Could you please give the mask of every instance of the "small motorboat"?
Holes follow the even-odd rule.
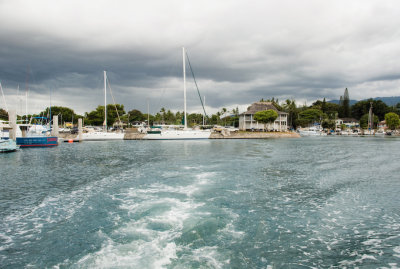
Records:
[[[16,151],[19,147],[14,140],[10,139],[0,139],[0,153],[3,153],[12,152]]]

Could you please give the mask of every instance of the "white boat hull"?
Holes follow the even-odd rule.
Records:
[[[118,133],[100,132],[92,132],[90,133],[83,133],[82,136],[82,141],[96,141],[115,140],[123,140],[124,138],[124,133]]]
[[[302,136],[326,136],[327,134],[323,132],[315,131],[299,131],[299,134]]]
[[[14,140],[9,139],[7,140],[0,139],[0,153],[12,152],[17,150],[19,147]]]
[[[211,132],[209,131],[195,130],[163,130],[159,133],[149,133],[144,136],[143,139],[148,140],[178,140],[205,139],[209,139],[211,134]]]

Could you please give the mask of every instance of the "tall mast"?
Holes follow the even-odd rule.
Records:
[[[49,115],[49,125],[51,131],[52,116],[51,111],[51,94],[52,92],[50,87],[50,100]]]
[[[184,91],[184,128],[187,129],[187,124],[186,101],[186,78],[185,61],[185,49],[183,46],[182,50],[183,54],[183,75]]]
[[[25,120],[27,124],[28,122],[28,90],[26,90],[25,95]]]
[[[106,94],[106,84],[107,78],[106,71],[104,71],[104,102],[105,106],[104,111],[104,120],[103,127],[106,132],[107,130],[107,111]]]
[[[25,84],[26,88],[25,97],[26,98],[25,103],[25,120],[27,124],[28,122],[28,94],[29,90],[28,83],[29,73],[30,69],[28,65],[27,71],[26,82],[26,86]]]
[[[203,114],[203,127],[205,124],[205,116],[207,115]],[[204,99],[203,104],[205,108],[205,101],[206,97],[204,95]]]
[[[149,100],[147,100],[147,115],[148,113],[147,120],[147,125],[150,126],[149,117],[150,116],[149,113]]]
[[[9,112],[8,109],[6,101],[3,90],[1,85],[1,81],[0,83],[0,88],[2,95],[3,100],[5,107],[6,111]]]
[[[368,121],[368,126],[370,129],[371,131],[373,128],[373,121],[372,106],[373,102],[370,102],[370,107]]]

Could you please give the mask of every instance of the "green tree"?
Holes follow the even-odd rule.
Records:
[[[296,129],[297,125],[297,121],[296,120],[298,117],[299,111],[294,100],[287,99],[283,105],[282,106],[282,110],[290,115],[288,115],[288,120],[287,124],[295,129]]]
[[[325,119],[324,121],[323,119],[321,126],[322,124],[322,128],[327,129],[334,130],[336,126],[336,122],[333,120],[329,119]]]
[[[190,126],[201,125],[202,123],[203,115],[198,113],[194,113],[187,115],[188,125]]]
[[[0,119],[3,120],[7,121],[8,119],[8,115],[7,111],[1,108],[0,109]]]
[[[155,117],[153,115],[149,114],[143,114],[144,122],[145,120],[148,126],[149,125],[153,125],[154,121],[155,121]],[[146,121],[148,121],[149,119],[149,122]]]
[[[108,104],[107,107],[107,126],[112,126],[118,119],[118,114],[120,117],[125,114],[124,105],[120,104],[112,105],[114,104]],[[86,124],[98,126],[102,126],[104,122],[104,106],[98,106],[95,110],[88,113],[86,113]]]
[[[309,124],[314,122],[318,122],[322,121],[323,118],[326,118],[326,115],[323,114],[321,110],[312,108],[303,111],[299,113],[299,117],[303,120]]]
[[[165,121],[169,124],[174,124],[176,120],[175,115],[169,110],[168,110],[165,115],[164,118],[165,116]]]
[[[391,112],[386,114],[385,113],[385,117],[386,125],[392,130],[396,129],[400,124],[399,114],[398,116],[396,113]]]
[[[132,109],[127,113],[128,115],[129,121],[130,123],[135,122],[141,122],[148,119],[144,116],[141,111],[140,111],[136,109]]]
[[[184,113],[179,111],[178,110],[175,114],[175,123],[176,125],[180,125],[184,124],[183,120],[184,116]]]
[[[321,109],[323,113],[326,113],[327,109],[326,103],[327,105],[326,100],[325,98],[324,98],[321,105]]]
[[[336,119],[339,114],[339,113],[341,110],[340,106],[338,104],[326,102],[326,100],[324,104],[325,97],[323,101],[318,100],[315,102],[314,102],[310,108],[318,109],[320,110],[327,115],[329,119]]]
[[[372,102],[373,112],[374,114],[378,116],[379,120],[384,120],[385,114],[391,112],[391,111],[390,107],[385,104],[382,100],[378,100],[368,99],[369,100],[360,101],[354,104],[351,108],[352,116],[357,119],[362,119],[360,118],[364,116],[362,115],[368,114],[370,107],[370,102]]]
[[[348,90],[346,87],[343,98],[343,116],[341,117],[349,118],[351,116],[350,105],[350,100]]]
[[[59,125],[63,125],[64,122],[70,122],[77,123],[78,119],[83,117],[84,116],[77,115],[71,108],[59,106],[52,106],[51,109],[51,116],[58,115]],[[50,117],[50,109],[48,106],[46,109],[39,114],[46,117]]]
[[[277,119],[278,115],[278,113],[274,110],[270,109],[268,110],[256,112],[254,115],[254,118],[255,120],[264,124],[264,129],[266,129],[265,126],[265,124],[273,122]]]

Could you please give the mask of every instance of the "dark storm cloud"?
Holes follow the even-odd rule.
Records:
[[[183,1],[155,1],[143,2],[121,1],[111,6],[109,1],[39,1],[4,1],[0,3],[0,80],[11,104],[17,102],[16,88],[20,84],[20,93],[29,85],[31,109],[40,109],[51,88],[53,104],[70,106],[80,113],[91,110],[103,102],[102,83],[103,69],[107,71],[116,102],[125,104],[126,109],[138,108],[145,112],[149,101],[153,113],[163,107],[174,110],[182,110],[182,68],[181,47],[185,44],[202,95],[206,96],[207,109],[214,111],[223,107],[243,107],[262,98],[297,99],[303,101],[310,101],[320,98],[337,99],[347,86],[353,99],[389,95],[398,95],[400,63],[396,59],[400,52],[400,33],[398,29],[400,6],[396,1],[339,1],[331,2],[311,1],[249,2],[243,1],[204,1],[200,3]],[[188,69],[188,107],[195,111],[200,111],[198,96]]]

